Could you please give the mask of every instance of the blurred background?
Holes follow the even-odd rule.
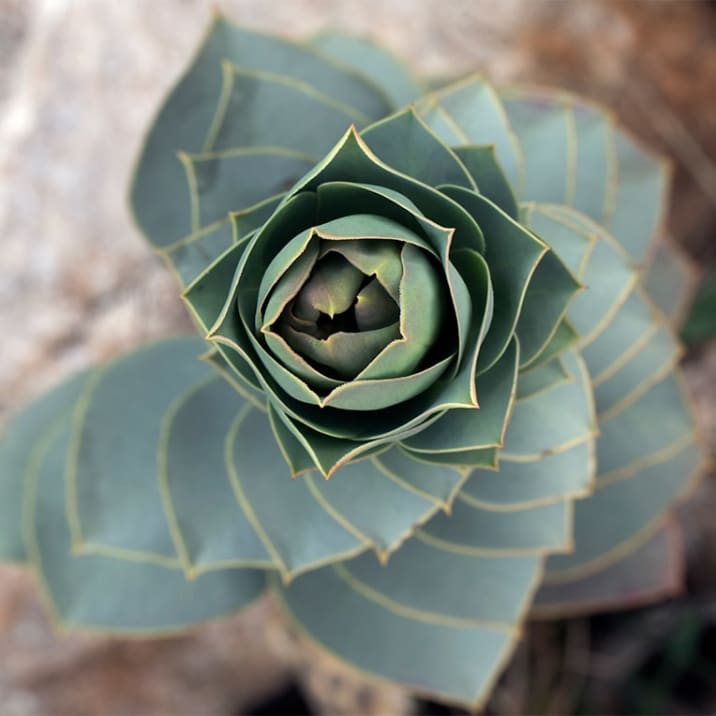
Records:
[[[196,46],[213,8],[220,8],[247,26],[298,37],[331,26],[366,35],[388,46],[423,74],[447,76],[480,69],[495,80],[550,84],[576,90],[612,108],[623,123],[676,164],[669,229],[698,267],[696,303],[682,334],[689,347],[685,367],[711,453],[716,452],[716,3],[703,0],[295,0],[271,3],[249,0],[0,0],[0,336],[0,425],[27,400],[73,370],[189,324],[169,276],[148,251],[129,219],[125,197],[128,178],[143,132],[161,98]],[[184,714],[333,713],[359,714],[460,713],[425,702],[411,703],[399,692],[362,683],[284,631],[271,603],[265,601],[232,620],[199,628],[187,636],[148,642],[56,634],[31,578],[18,568],[0,566],[0,712],[3,716]],[[487,709],[493,714],[700,714],[716,712],[716,477],[712,473],[679,512],[687,547],[686,588],[682,595],[662,605],[625,613],[532,625]]]

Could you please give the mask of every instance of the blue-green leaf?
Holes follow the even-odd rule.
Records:
[[[583,576],[542,585],[537,594],[530,616],[537,619],[554,617],[563,618],[606,610],[630,609],[678,595],[683,590],[684,572],[683,544],[677,527],[668,520],[667,524],[644,542],[606,566]]]
[[[423,523],[435,512],[436,506],[433,501],[410,490],[378,469],[371,460],[361,460],[342,467],[328,480],[319,475],[309,475],[305,478],[319,501],[332,513],[354,528],[355,533],[362,536],[373,545],[376,552],[384,558],[399,547],[405,539],[411,535],[417,525]]]
[[[58,419],[70,413],[90,377],[86,372],[69,379],[32,402],[4,427],[0,449],[0,559],[21,562],[25,559],[21,518],[21,508],[25,486],[25,477],[43,436]]]
[[[331,562],[341,561],[362,551],[367,547],[367,541],[356,536],[344,521],[338,520],[317,501],[302,477],[293,478],[282,456],[275,447],[273,435],[267,415],[253,409],[240,415],[227,437],[226,450],[230,477],[239,502],[278,568],[286,578]]]
[[[500,88],[500,95],[511,125],[521,146],[525,169],[525,179],[519,194],[521,200],[571,205],[575,190],[577,137],[573,113],[569,104],[564,97],[555,93],[537,92],[521,88]]]
[[[185,287],[191,283],[207,268],[231,247],[234,241],[234,234],[231,221],[227,218],[204,227],[159,252],[174,272],[181,286]]]
[[[479,507],[458,496],[449,515],[440,512],[424,527],[417,533],[426,541],[442,548],[470,555],[491,556],[538,555],[570,550],[572,542],[572,504],[568,501],[561,501],[539,506],[523,508],[518,511],[499,511]]]
[[[506,434],[501,459],[523,461],[536,460],[594,438],[597,430],[590,380],[582,360],[573,352],[564,352],[563,357],[564,364],[571,378],[569,382],[559,383],[549,390],[542,391],[515,403]]]
[[[513,462],[503,459],[497,471],[475,470],[462,488],[460,495],[469,503],[488,509],[510,511],[552,502],[569,497],[574,498],[588,494],[595,478],[596,466],[594,441],[588,441],[564,451],[532,462]]]
[[[181,155],[187,176],[192,203],[192,228],[195,232],[201,227],[223,219],[231,212],[239,212],[285,192],[316,163],[316,159],[303,153],[279,147],[250,146],[220,151]]]
[[[524,157],[519,143],[507,116],[504,106],[495,90],[485,79],[478,76],[472,76],[440,89],[418,104],[418,110],[435,132],[446,124],[458,139],[449,143],[456,144],[494,144],[499,162],[506,174],[513,189],[520,195],[524,171]],[[443,140],[450,139],[440,135]]]
[[[209,365],[197,359],[205,345],[199,338],[181,337],[151,344],[117,360],[98,372],[86,388],[78,403],[72,434],[72,446],[67,466],[68,498],[67,506],[74,548],[82,551],[173,564],[178,560],[166,519],[158,481],[158,445],[162,419],[175,399],[212,374]]]
[[[571,554],[551,556],[548,560],[548,582],[586,575],[606,566],[640,545],[645,537],[658,526],[658,521],[670,504],[681,494],[703,467],[703,456],[698,446],[691,442],[670,458],[646,465],[628,477],[611,481],[602,480],[593,495],[575,503],[575,535],[574,550]]]
[[[226,437],[239,412],[246,409],[246,402],[223,380],[216,376],[176,400],[165,418],[159,447],[160,483],[168,517],[177,552],[188,575],[193,577],[202,572],[234,566],[273,567],[273,561],[237,499],[231,484],[225,458],[225,443]],[[273,436],[267,434],[264,440],[269,443]]]
[[[377,122],[362,130],[361,135],[376,155],[394,169],[429,185],[454,184],[470,189],[475,189],[476,185],[471,175],[453,151],[440,141],[419,116],[413,107],[409,107],[396,114]]]
[[[177,151],[194,152],[202,151],[222,90],[221,61],[228,61],[256,73],[266,72],[285,77],[289,81],[309,83],[320,93],[352,107],[370,121],[385,116],[389,110],[387,101],[378,90],[348,68],[342,67],[310,49],[280,38],[264,35],[235,26],[218,16],[208,29],[203,43],[189,68],[172,89],[146,138],[131,189],[131,202],[136,220],[153,246],[165,246],[190,233],[190,209],[181,165],[176,158]]]
[[[622,132],[616,132],[617,171],[618,182],[615,199],[615,204],[606,227],[635,261],[641,263],[644,259],[650,244],[662,227],[666,206],[666,198],[670,177],[670,172],[666,161],[648,153]]]
[[[410,70],[400,60],[385,49],[366,38],[358,37],[337,31],[331,30],[322,32],[311,40],[311,44],[322,53],[334,58],[343,64],[351,67],[359,74],[367,78],[383,91],[396,109],[412,103],[424,93],[423,83],[411,74]]]
[[[423,459],[416,455],[412,455],[398,447],[394,447],[381,453],[373,459],[377,466],[400,483],[405,485],[422,495],[427,496],[442,506],[446,506],[450,504],[461,484],[465,478],[462,470],[448,465],[440,465],[430,461],[433,456],[427,456]]]
[[[181,570],[151,563],[130,561],[103,556],[74,553],[71,533],[66,519],[64,469],[67,453],[71,446],[70,430],[63,426],[45,441],[42,458],[31,477],[25,513],[29,554],[57,619],[63,625],[119,634],[158,634],[172,632],[202,621],[228,615],[250,604],[263,593],[266,584],[263,572],[252,569],[237,569],[216,572],[188,581]]]
[[[575,184],[573,202],[575,208],[599,223],[604,223],[613,204],[617,178],[616,174],[617,168],[616,151],[612,118],[606,111],[572,97],[573,116],[575,122],[577,142]]]
[[[281,594],[281,602],[298,627],[334,655],[361,671],[398,682],[423,694],[432,695],[474,707],[483,702],[509,653],[515,637],[507,632],[453,620],[428,616],[420,618],[395,607],[389,607],[374,597],[358,590],[334,568],[328,568],[299,578]]]

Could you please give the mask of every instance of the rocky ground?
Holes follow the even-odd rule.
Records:
[[[71,371],[188,324],[170,278],[147,250],[129,218],[125,201],[127,181],[143,130],[162,95],[184,63],[216,5],[247,25],[298,36],[329,26],[338,26],[379,39],[425,73],[444,75],[479,67],[497,79],[563,84],[614,106],[622,120],[677,163],[671,230],[699,261],[716,260],[716,110],[712,86],[716,70],[716,10],[707,2],[553,2],[529,0],[293,0],[289,2],[175,0],[0,0],[0,335],[4,336],[0,372],[0,424],[25,401]],[[241,713],[297,674],[317,702],[327,693],[338,695],[332,711],[398,713],[410,707],[398,692],[369,690],[322,662],[289,639],[268,602],[228,622],[199,629],[187,637],[148,643],[55,635],[30,578],[19,569],[2,567],[0,571],[0,711],[4,716]],[[716,445],[716,347],[711,344],[690,356],[689,371],[712,448]],[[684,510],[692,554],[716,563],[712,514],[716,503],[712,480]],[[515,705],[509,701],[496,710],[508,713]]]

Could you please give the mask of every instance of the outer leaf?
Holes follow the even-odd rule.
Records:
[[[645,274],[641,280],[646,292],[655,304],[668,318],[672,326],[677,327],[684,321],[685,314],[692,299],[697,282],[697,272],[693,264],[671,240],[665,240],[660,242],[650,259]]]
[[[548,560],[548,574],[546,582],[554,582],[588,575],[613,563],[638,547],[657,526],[665,510],[687,487],[700,472],[703,466],[703,454],[693,442],[669,459],[643,467],[628,478],[599,483],[596,492],[589,498],[575,502],[575,536],[574,551],[567,555],[552,556]]]
[[[396,554],[392,555],[387,566],[381,564],[369,553],[341,565],[341,574],[352,581],[357,589],[369,591],[397,608],[427,615],[431,614],[508,629],[515,629],[524,612],[541,571],[541,559],[537,557],[486,557],[470,556],[441,548],[417,538],[407,541]]]
[[[231,365],[227,360],[218,350],[212,350],[200,357],[215,369],[217,373],[235,388],[240,395],[261,410],[266,410],[266,396],[256,383],[252,369],[237,354],[233,354]]]
[[[64,625],[115,633],[159,633],[177,630],[198,622],[229,614],[248,605],[263,593],[265,583],[263,573],[256,570],[231,570],[218,572],[187,581],[182,571],[153,564],[133,562],[94,555],[80,555],[73,553],[71,536],[65,516],[63,471],[70,440],[70,430],[64,426],[45,441],[42,459],[37,465],[28,488],[26,507],[29,552],[57,619]]]
[[[519,88],[500,90],[500,95],[512,127],[521,145],[525,167],[525,180],[519,195],[522,200],[571,205],[573,197],[576,179],[576,161],[577,135],[572,110],[565,98],[556,93],[537,92]]]
[[[613,563],[638,547],[656,526],[667,507],[690,486],[703,468],[704,456],[695,442],[692,423],[681,387],[673,373],[624,410],[602,422],[600,437],[597,444],[599,470],[596,493],[576,504],[575,550],[573,554],[550,558],[548,565],[554,581],[570,580],[590,574]]]
[[[599,238],[589,256],[589,261],[582,277],[582,281],[588,289],[575,298],[568,311],[568,316],[581,336],[583,343],[589,343],[600,331],[605,329],[614,315],[635,285],[637,280],[637,275],[620,246],[615,243],[613,239],[602,231],[595,225],[585,222],[585,226],[590,227]]]
[[[231,221],[227,218],[209,225],[191,234],[161,251],[160,255],[174,272],[181,286],[185,287],[189,284],[226,251],[231,247],[234,241],[234,233]]]
[[[599,383],[617,370],[620,364],[637,350],[640,343],[658,324],[658,319],[652,307],[644,298],[642,292],[636,290],[631,292],[624,302],[620,305],[609,325],[593,340],[582,348],[582,353],[594,382]]]
[[[693,426],[686,397],[676,375],[672,373],[625,409],[600,421],[600,438],[597,444],[600,475],[604,478],[614,479],[615,475],[634,473],[638,466],[660,461],[677,446],[683,446],[693,440]]]
[[[572,549],[572,502],[557,502],[546,505],[521,509],[517,513],[484,509],[458,497],[449,515],[438,513],[418,534],[424,539],[435,546],[465,554],[481,556],[504,556],[548,554]]]
[[[318,91],[354,107],[369,119],[378,119],[388,113],[388,105],[378,91],[354,73],[320,57],[310,49],[275,37],[266,36],[234,26],[218,16],[207,32],[206,38],[189,68],[170,93],[146,139],[131,191],[132,204],[136,220],[153,246],[165,246],[190,232],[189,204],[186,200],[182,167],[176,159],[176,151],[197,152],[203,149],[203,143],[212,121],[221,90],[220,62],[227,60],[250,70],[284,75],[298,81],[310,82]]]
[[[182,158],[192,199],[192,228],[196,231],[200,227],[225,218],[231,212],[239,212],[286,191],[314,165],[317,160],[305,154],[276,147],[250,146],[252,147],[194,154],[183,154]]]
[[[574,580],[544,585],[538,592],[530,616],[536,618],[565,617],[615,609],[633,609],[649,603],[678,595],[683,588],[684,572],[683,544],[679,530],[673,522],[668,522],[665,526],[623,558],[596,572]]]
[[[445,700],[476,705],[484,700],[508,655],[515,636],[504,632],[449,619],[431,616],[419,617],[400,609],[386,606],[375,598],[357,590],[336,569],[328,568],[296,580],[282,595],[282,602],[287,612],[309,636],[329,651],[363,672],[398,682],[421,693],[436,695]]]
[[[643,261],[651,241],[655,237],[663,222],[670,177],[666,161],[649,154],[622,132],[617,132],[616,139],[618,185],[614,207],[607,228],[637,262]]]
[[[669,328],[662,326],[653,332],[645,343],[608,378],[595,387],[595,398],[597,410],[602,419],[623,409],[671,370],[681,357],[682,350]]]
[[[478,76],[472,76],[441,89],[418,104],[418,110],[432,128],[445,140],[452,144],[494,144],[498,159],[508,178],[511,185],[519,195],[521,189],[524,170],[524,158],[522,151],[498,94],[486,80]],[[439,131],[446,123],[454,137],[459,137],[457,141],[444,137]]]
[[[330,480],[325,480],[322,476],[310,475],[306,477],[310,488],[316,497],[328,510],[353,527],[356,534],[371,542],[381,559],[386,560],[389,553],[395,551],[412,533],[418,524],[425,522],[436,510],[434,501],[419,495],[389,477],[368,459],[344,465]]]
[[[573,200],[574,207],[598,223],[604,223],[612,208],[617,179],[617,160],[612,116],[602,109],[591,105],[578,98],[571,98],[577,138],[575,185]]]
[[[34,401],[11,420],[10,424],[4,429],[0,447],[0,559],[21,562],[25,560],[20,507],[25,489],[25,476],[32,462],[37,460],[36,455],[41,438],[59,418],[71,410],[90,377],[86,372],[69,379]]]
[[[470,504],[487,509],[514,511],[530,506],[546,505],[566,498],[584,497],[589,493],[594,483],[596,472],[595,445],[589,441],[562,452],[529,463],[502,461],[499,471],[475,470],[462,488],[461,495]]]
[[[279,147],[320,157],[338,140],[347,127],[355,123],[363,126],[370,118],[318,91],[310,84],[296,81],[283,75],[248,70],[225,61],[222,65],[223,76],[222,93],[217,104],[217,109],[203,147],[204,151],[228,150],[243,147]]]
[[[273,561],[234,494],[225,460],[225,439],[239,412],[247,405],[226,382],[216,376],[176,401],[164,421],[160,445],[160,480],[168,518],[177,551],[188,576],[193,577],[204,571],[232,566],[273,567]]]
[[[199,338],[182,337],[152,344],[113,363],[99,373],[83,393],[77,408],[67,469],[68,493],[68,514],[75,549],[109,555],[176,563],[176,552],[165,518],[158,480],[157,447],[162,419],[175,399],[194,385],[212,375],[210,367],[197,359],[204,346]]]
[[[447,507],[451,502],[465,478],[463,472],[458,468],[436,464],[428,458],[423,460],[397,447],[394,447],[381,453],[373,459],[376,466],[397,481],[421,495],[429,497],[442,506]]]
[[[565,366],[573,381],[558,384],[550,390],[540,392],[516,403],[506,434],[502,459],[525,461],[540,459],[594,438],[597,431],[589,377],[582,361],[574,352],[565,352],[563,358]]]
[[[227,437],[226,448],[230,476],[239,502],[274,561],[286,578],[331,562],[341,561],[364,550],[367,545],[365,540],[358,538],[345,521],[335,518],[317,502],[302,478],[292,480],[283,458],[273,447],[274,438],[266,415],[256,410],[250,410],[239,417]]]
[[[394,108],[399,108],[412,103],[425,92],[422,82],[413,76],[409,69],[400,60],[384,49],[366,38],[362,38],[336,31],[323,31],[312,40],[311,44],[323,53],[334,58],[343,64],[352,67],[358,74],[368,77],[376,86],[380,87],[391,101]]]

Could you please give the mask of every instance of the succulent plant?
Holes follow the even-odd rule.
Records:
[[[688,266],[668,243],[654,244],[662,229],[668,182],[668,167],[617,128],[609,113],[565,92],[494,86],[477,75],[435,89],[412,77],[395,58],[368,42],[330,32],[302,45],[242,29],[217,16],[187,71],[171,90],[146,138],[130,193],[136,221],[151,245],[175,273],[200,335],[157,342],[69,380],[19,414],[7,429],[0,451],[0,557],[32,564],[61,625],[120,633],[161,633],[234,612],[273,588],[290,620],[312,640],[358,669],[448,701],[480,705],[512,651],[525,619],[611,608],[657,598],[673,590],[679,555],[667,511],[694,481],[703,459],[676,366],[681,353],[672,331],[686,294]]]

